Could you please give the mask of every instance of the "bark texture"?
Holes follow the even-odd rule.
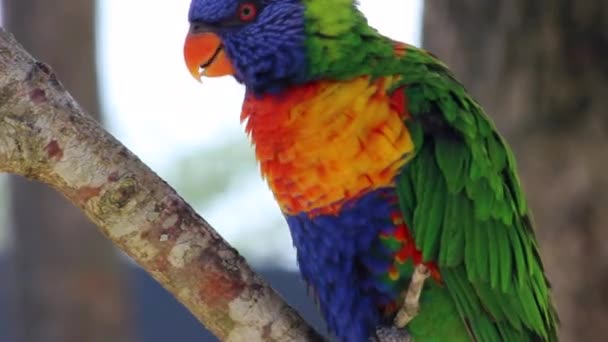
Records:
[[[84,215],[59,194],[41,184],[14,177],[10,181],[11,197],[11,218],[15,245],[13,256],[14,309],[13,324],[16,341],[74,342],[85,341],[129,341],[134,340],[130,298],[127,292],[126,273],[113,246],[98,233]],[[56,68],[68,88],[81,102],[82,106],[98,119],[99,107],[95,59],[94,18],[95,1],[91,0],[3,0],[6,25],[33,54]]]
[[[563,341],[603,341],[608,334],[608,219],[608,154],[605,147],[608,142],[608,0],[571,1],[567,0],[473,0],[451,1],[429,0],[425,2],[424,46],[447,63],[463,83],[493,118],[514,149],[519,162],[519,170],[533,211],[548,276],[552,282],[562,323],[561,336]]]
[[[0,30],[0,172],[14,173],[48,184],[63,194],[95,223],[104,234],[133,258],[180,301],[222,341],[318,341],[322,338],[313,330],[259,277],[250,269],[243,258],[232,248],[165,183],[129,151],[101,128],[97,122],[85,114],[65,90],[49,67],[32,59],[10,36]]]

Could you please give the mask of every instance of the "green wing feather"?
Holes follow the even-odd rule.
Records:
[[[512,153],[478,104],[472,100],[465,90],[451,75],[446,67],[425,51],[411,47],[400,61],[400,73],[403,77],[397,91],[405,91],[411,116],[406,122],[414,140],[416,155],[404,168],[397,180],[401,209],[425,260],[437,261],[443,281],[471,335],[478,341],[506,341],[557,340],[557,316],[551,302],[548,282],[545,277],[527,207],[516,172],[516,166]]]
[[[330,12],[326,1],[312,1],[307,4],[307,47],[311,79],[343,80],[366,75],[373,79],[389,76],[400,76],[402,81],[394,85],[394,91],[405,91],[410,116],[406,121],[416,149],[416,155],[402,170],[395,182],[403,215],[424,258],[437,262],[444,284],[429,283],[421,297],[422,311],[407,327],[424,341],[461,341],[469,339],[465,330],[459,331],[458,313],[475,341],[510,341],[557,340],[557,316],[551,302],[548,282],[545,277],[526,203],[516,173],[514,156],[483,111],[441,62],[425,51],[409,46],[404,55],[395,53],[395,42],[383,37],[367,25],[366,20],[349,0],[341,0],[342,7],[333,2]]]

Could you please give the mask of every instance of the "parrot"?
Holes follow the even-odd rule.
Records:
[[[559,320],[542,260],[529,207],[518,176],[515,156],[493,122],[443,62],[424,49],[386,37],[370,25],[355,0],[191,0],[188,12],[189,27],[183,48],[186,67],[194,78],[230,76],[245,87],[240,119],[251,142],[262,176],[273,194],[289,228],[300,273],[324,320],[329,334],[338,341],[380,341],[382,331],[396,331],[415,341],[557,341]],[[428,273],[416,300],[419,309],[404,327],[396,327],[393,320],[403,307],[418,268]]]

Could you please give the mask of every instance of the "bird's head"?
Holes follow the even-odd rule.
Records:
[[[341,59],[349,58],[347,45],[354,43],[349,38],[358,24],[365,23],[365,19],[359,13],[353,0],[192,0],[189,12],[190,27],[184,47],[185,60],[189,70],[194,77],[199,79],[203,76],[213,77],[231,75],[253,92],[260,93],[277,91],[287,86],[301,83],[320,77]]]

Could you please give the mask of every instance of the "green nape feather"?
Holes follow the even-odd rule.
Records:
[[[452,77],[446,67],[425,51],[410,47],[392,74],[402,75],[402,84],[395,88],[406,93],[411,117],[406,122],[414,140],[416,155],[404,169],[397,180],[401,209],[425,260],[437,261],[444,284],[469,332],[476,341],[557,341],[557,316],[551,302],[548,282],[545,277],[527,207],[515,169],[514,156],[478,104],[473,101],[462,86]],[[421,313],[409,327],[413,335],[428,340],[419,326],[433,325],[431,319],[424,314],[425,304],[423,300]]]
[[[390,58],[393,54],[393,45],[367,24],[367,20],[359,11],[352,0],[304,0],[306,11],[306,46],[309,69],[308,74],[310,79],[322,79],[345,80],[361,75],[384,76],[383,70],[389,70],[385,65],[379,69],[377,64],[381,60],[385,63],[397,65],[399,61]]]

